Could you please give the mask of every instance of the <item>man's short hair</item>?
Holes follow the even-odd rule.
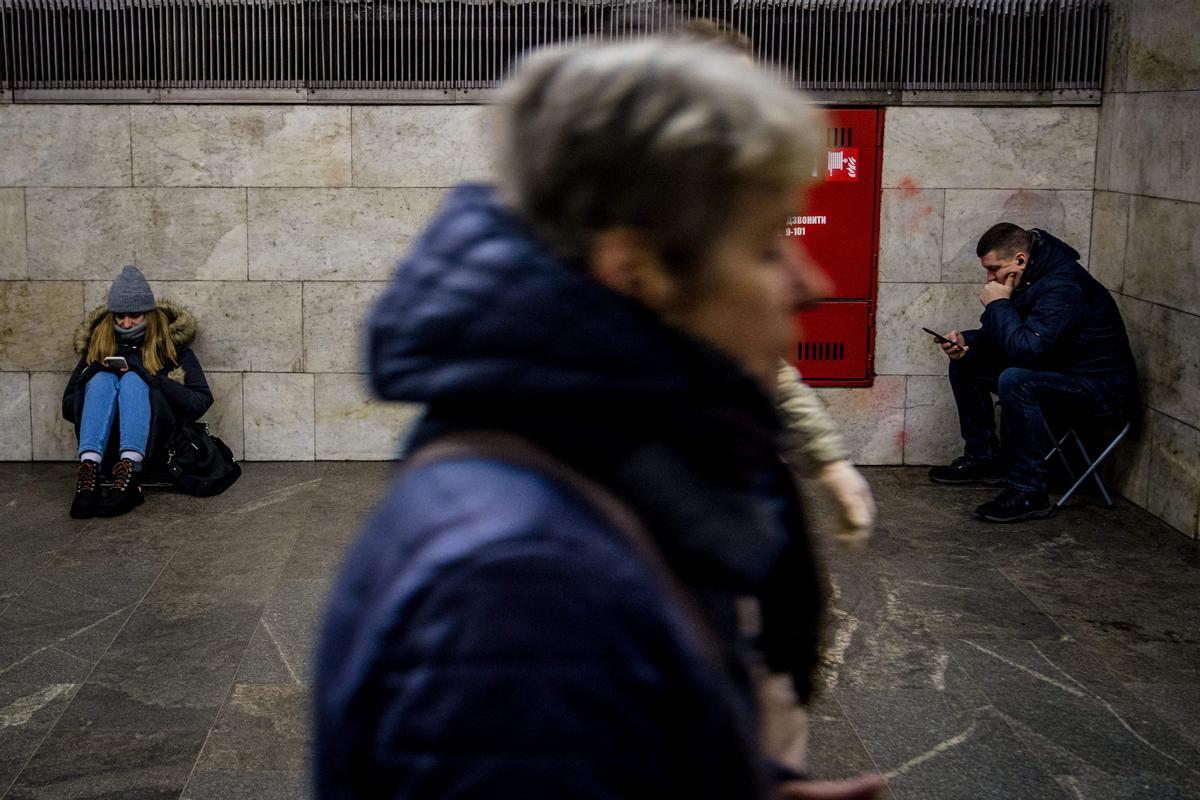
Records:
[[[602,44],[586,43],[543,50],[530,57],[509,83],[499,122],[498,183],[502,198],[565,258],[583,260],[600,231],[625,225],[646,233],[668,269],[681,277],[695,270],[733,219],[733,213],[751,192],[764,189],[790,189],[812,181],[823,158],[824,121],[808,101],[726,46],[684,41],[678,38]]]
[[[1008,258],[1020,251],[1028,253],[1031,242],[1031,238],[1028,231],[1012,223],[1002,222],[994,225],[985,232],[978,242],[976,249],[977,257],[983,258],[987,253],[994,251],[1000,258]]]

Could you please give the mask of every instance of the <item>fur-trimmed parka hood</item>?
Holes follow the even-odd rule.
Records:
[[[195,337],[197,326],[196,319],[190,310],[180,304],[167,300],[160,300],[156,307],[166,314],[169,324],[169,334],[175,345],[189,345]],[[81,357],[86,354],[93,331],[109,311],[106,303],[95,308],[85,319],[75,331],[73,341],[74,351]]]

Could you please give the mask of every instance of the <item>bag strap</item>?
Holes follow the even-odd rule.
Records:
[[[633,552],[650,571],[681,612],[701,652],[719,671],[723,671],[721,651],[716,638],[693,597],[667,564],[658,547],[636,514],[609,490],[525,438],[505,432],[479,430],[450,433],[421,447],[406,458],[400,467],[402,474],[438,462],[460,459],[483,458],[530,469],[567,486],[598,512],[622,537]]]
[[[669,567],[656,544],[637,515],[609,490],[525,438],[499,431],[476,430],[448,434],[421,447],[408,456],[399,467],[401,474],[443,461],[482,458],[527,468],[568,487],[603,516],[622,537],[636,556],[652,573],[680,613],[701,656],[719,676],[726,668],[718,640],[693,597]],[[767,754],[791,770],[791,778],[804,774],[807,743],[807,713],[797,705],[790,683],[783,687],[780,676],[768,676],[764,668],[751,666],[759,715],[757,736],[747,730],[742,737],[745,742],[760,741]],[[747,750],[748,762],[759,760],[757,754]]]

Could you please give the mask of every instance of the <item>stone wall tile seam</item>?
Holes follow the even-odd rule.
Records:
[[[1138,300],[1138,301],[1176,313],[1195,318],[1200,318],[1200,314],[1182,309],[1159,302],[1147,299],[1123,289],[1121,296]]]
[[[29,423],[30,425],[29,432],[30,462],[34,461],[35,454],[33,441],[34,431],[33,389],[32,380],[32,374],[26,373],[27,394],[29,401],[28,405]]]
[[[132,188],[135,184],[133,156],[133,133],[132,106],[127,106],[127,119],[130,157],[129,162],[129,184]]]
[[[250,278],[250,218],[249,203],[250,191],[249,187],[244,187],[244,225],[245,247],[245,272],[244,279],[248,281]]]
[[[247,415],[245,411],[246,407],[245,391],[246,379],[246,371],[242,370],[241,373],[240,389],[242,409],[242,452],[243,460],[246,460],[245,453],[247,437],[246,436]]]
[[[1121,268],[1121,279],[1119,285],[1123,293],[1125,289],[1125,281],[1128,268],[1128,259],[1131,236],[1129,235],[1133,212],[1133,203],[1127,200],[1125,211],[1125,235],[1124,248],[1122,253]],[[1094,221],[1095,201],[1095,192],[1093,192],[1093,219]],[[1089,259],[1091,256],[1090,247],[1089,249]]]
[[[1050,187],[1043,187],[1024,185],[1011,185],[961,186],[951,186],[899,185],[894,186],[882,185],[880,190],[910,190],[914,189],[918,191],[1001,191],[1060,192],[1086,192],[1095,191],[1094,177],[1093,181],[1083,185],[1074,186],[1070,185],[1058,185]],[[453,188],[451,187],[426,187],[430,188]]]
[[[31,277],[29,269],[29,228],[28,197],[28,191],[27,187],[21,187],[22,197],[22,206],[24,237],[24,243],[25,275],[27,279]]]
[[[949,189],[941,188],[942,202],[941,229],[941,254],[942,266],[939,267],[939,277],[945,269],[946,257],[946,220],[947,216],[946,209]],[[906,383],[906,397],[905,399],[907,403],[907,380]],[[903,452],[902,454],[902,464],[903,462]]]
[[[1191,423],[1178,418],[1170,413],[1161,410],[1143,401],[1144,408],[1149,410],[1178,424],[1200,433],[1200,429]]]
[[[901,464],[907,464],[908,452],[908,438],[907,434],[908,428],[908,414],[909,410],[908,397],[908,392],[909,376],[904,375],[904,384],[903,413],[901,432]]]
[[[973,281],[924,281],[902,280],[889,280],[882,282],[886,285],[909,285],[932,286],[979,286],[983,285]]]

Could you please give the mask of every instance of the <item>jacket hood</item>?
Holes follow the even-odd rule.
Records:
[[[160,300],[156,307],[166,314],[169,324],[169,335],[176,346],[189,344],[195,339],[197,324],[196,319],[192,312],[184,306],[168,300]],[[108,305],[104,304],[93,309],[76,329],[73,339],[73,346],[77,355],[82,357],[86,353],[93,331],[108,312]]]
[[[375,306],[368,323],[368,357],[373,389],[385,399],[424,402],[481,398],[519,400],[573,396],[596,398],[679,396],[700,390],[713,392],[712,380],[729,384],[753,383],[732,361],[700,341],[668,327],[646,308],[593,280],[581,267],[561,261],[520,220],[498,203],[490,187],[469,185],[455,189],[399,266],[392,283]]]
[[[816,621],[820,591],[792,478],[778,456],[778,418],[767,393],[732,360],[700,340],[668,326],[640,304],[604,287],[581,268],[557,257],[483,185],[456,188],[403,260],[368,320],[368,364],[374,389],[383,398],[428,403],[427,413],[408,440],[410,450],[453,430],[499,430],[524,436],[611,489],[641,517],[684,582],[739,594],[761,593],[763,625],[759,643],[773,669],[792,672],[802,694],[807,692],[810,647],[816,630],[797,630],[796,609],[808,609]],[[740,634],[730,629],[727,641],[740,641]]]
[[[1079,252],[1048,232],[1036,228],[1030,230],[1032,241],[1029,266],[1024,276],[1024,282],[1033,282],[1064,266],[1078,263],[1080,256]]]

